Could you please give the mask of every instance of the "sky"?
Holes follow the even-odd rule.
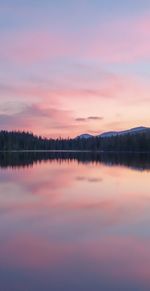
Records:
[[[31,131],[35,134],[50,137],[73,137],[81,133],[88,133],[95,134],[112,130],[122,130],[138,126],[150,126],[150,22],[150,0],[128,0],[124,1],[116,0],[12,0],[0,0],[0,129]]]

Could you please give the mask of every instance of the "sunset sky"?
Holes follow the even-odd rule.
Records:
[[[138,126],[150,126],[150,0],[128,0],[124,1],[116,0],[13,0],[0,0],[0,129],[15,130],[28,130],[43,136],[55,137],[59,136],[66,137],[73,137],[81,133],[90,133],[95,134],[110,130],[121,130]]]

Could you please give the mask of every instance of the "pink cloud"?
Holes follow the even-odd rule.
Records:
[[[82,115],[81,109],[78,113],[76,108],[77,104],[84,104],[88,99],[89,106],[93,107],[93,99],[100,104],[105,104],[109,100],[115,104],[117,103],[119,107],[126,106],[126,110],[130,106],[134,105],[136,100],[136,106],[149,103],[149,97],[150,87],[148,83],[140,79],[127,76],[105,73],[103,75],[101,71],[100,77],[97,77],[97,80],[89,77],[89,81],[84,79],[84,74],[81,76],[79,85],[75,76],[68,80],[67,84],[57,81],[54,89],[51,82],[46,85],[31,84],[21,85],[13,85],[1,84],[0,88],[1,96],[5,96],[11,100],[19,98],[20,102],[16,101],[15,104],[16,112],[14,112],[14,107],[13,103],[7,102],[5,103],[1,101],[1,110],[0,119],[1,129],[19,129],[30,130],[37,134],[56,136],[62,136],[62,129],[63,131],[63,136],[75,136],[84,131],[108,129],[106,125],[105,114],[103,119],[99,120],[94,120],[87,119],[87,122],[82,122],[77,118],[79,117],[85,120],[86,116],[100,116],[104,114],[100,108],[99,113],[96,106],[94,114],[84,107],[84,115]],[[117,128],[120,128],[121,122],[123,126],[123,120],[118,119],[114,120],[109,120],[107,117],[107,123],[113,125],[113,129],[117,123]],[[93,129],[94,124],[98,127]],[[124,124],[124,128],[129,126]]]
[[[149,14],[138,17],[130,18],[128,20],[124,19],[118,19],[102,24],[97,22],[97,26],[92,28],[90,32],[85,29],[82,32],[85,38],[85,42],[81,42],[81,35],[76,34],[71,38],[68,33],[62,31],[50,32],[47,28],[38,30],[15,32],[10,36],[9,34],[1,35],[1,42],[0,55],[5,59],[13,62],[17,62],[25,64],[34,63],[57,57],[80,57],[88,59],[98,59],[105,62],[134,62],[143,59],[149,59],[150,55],[150,20]]]
[[[40,104],[33,104],[26,106],[23,107],[19,112],[15,113],[4,113],[0,114],[0,117],[1,129],[9,129],[11,124],[11,129],[29,130],[33,131],[38,134],[42,134],[43,130],[48,133],[53,133],[53,131],[56,137],[59,131],[61,133],[62,129],[63,131],[64,132],[69,131],[74,128],[75,130],[77,126],[77,125],[69,111],[52,107],[47,107],[43,104],[38,103]]]
[[[93,30],[93,40],[94,41],[90,42],[89,49],[90,55],[91,57],[100,59],[105,62],[128,62],[130,63],[144,59],[150,59],[150,15],[149,14],[134,18],[124,19],[119,19],[111,21],[105,24],[103,30],[103,34],[99,24],[95,29],[95,33]]]

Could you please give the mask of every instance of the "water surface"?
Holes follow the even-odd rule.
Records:
[[[81,291],[117,290],[140,291],[150,290],[150,163],[148,157],[128,155],[100,155],[76,153],[69,154],[65,153],[40,153],[28,154],[6,153],[0,155],[0,291],[37,291],[41,290],[48,291],[72,291],[76,290]]]

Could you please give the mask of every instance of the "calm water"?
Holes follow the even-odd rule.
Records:
[[[26,156],[22,154],[1,155],[0,160],[0,281],[0,291],[50,291],[76,291],[124,290],[141,291],[150,290],[150,164],[145,157],[92,157],[72,154],[70,159],[66,156],[61,157],[48,154],[44,157],[39,152],[40,158],[35,155]]]

